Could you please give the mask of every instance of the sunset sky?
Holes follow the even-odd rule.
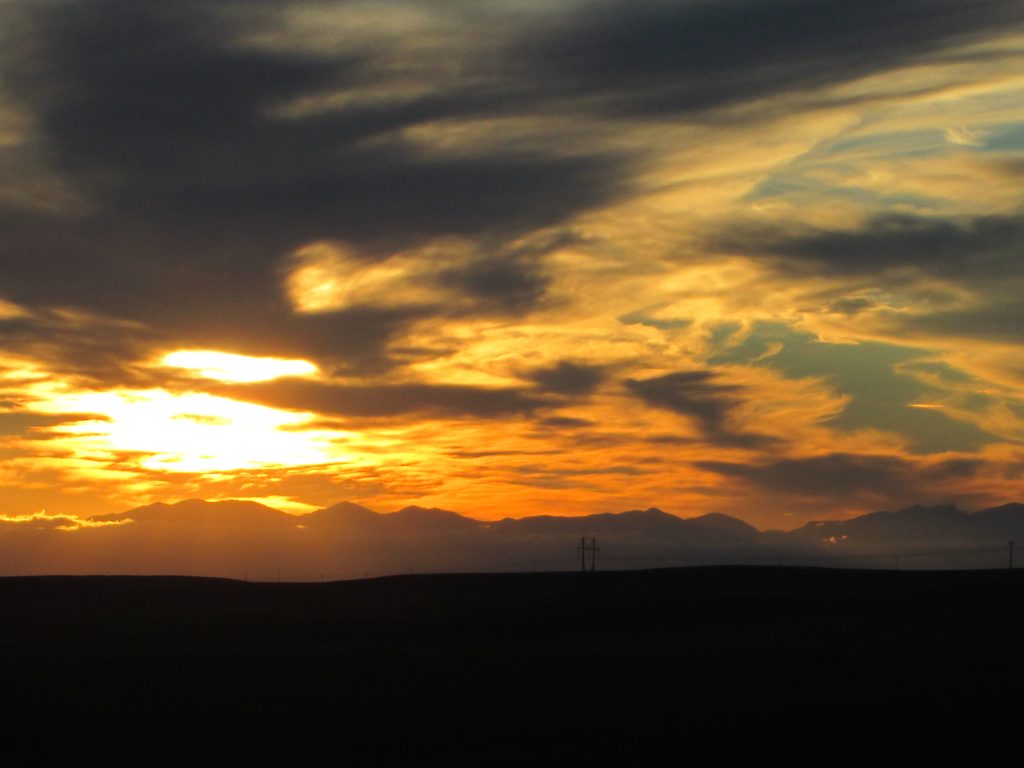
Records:
[[[1024,499],[1024,7],[1020,0],[408,0],[334,2],[141,0],[0,0],[0,517],[87,516],[189,498],[256,500],[296,514],[348,499],[382,511],[412,504],[449,508],[484,519],[658,507],[685,517],[716,511],[775,529],[913,503],[953,502],[967,509]]]

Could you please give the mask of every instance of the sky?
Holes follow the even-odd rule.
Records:
[[[452,509],[484,519],[658,507],[684,517],[719,511],[769,529],[920,502],[976,508],[1024,498],[1024,6],[1019,0],[601,0],[238,1],[0,0],[0,517],[9,522],[108,514],[157,501],[251,499],[297,514],[348,499],[382,511],[412,504]]]

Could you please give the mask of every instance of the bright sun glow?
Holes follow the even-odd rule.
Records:
[[[179,350],[165,355],[160,361],[160,365],[188,370],[203,378],[234,383],[246,383],[263,381],[292,376],[309,376],[317,374],[319,370],[317,366],[309,361],[298,359],[283,359],[268,357],[256,357],[212,351],[198,350]]]
[[[336,430],[302,429],[312,419],[312,414],[288,412],[201,393],[173,394],[159,389],[55,393],[34,407],[40,412],[97,414],[97,417],[61,426],[55,443],[81,457],[96,457],[120,453],[139,454],[138,465],[149,470],[184,472],[210,472],[255,468],[321,464],[347,461],[352,459],[339,448],[338,441],[350,435]]]

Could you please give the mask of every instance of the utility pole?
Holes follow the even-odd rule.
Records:
[[[596,561],[599,550],[599,548],[596,542],[596,538],[591,537],[591,552],[591,570],[592,572],[596,571]]]
[[[580,545],[579,543],[578,548],[578,553],[580,554],[581,562],[581,572],[586,572],[586,541],[585,537],[581,537]]]

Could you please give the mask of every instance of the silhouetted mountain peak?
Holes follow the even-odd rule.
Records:
[[[727,534],[749,537],[757,536],[759,533],[758,529],[737,518],[720,513],[709,513],[698,517],[685,519],[686,523]]]
[[[972,513],[972,516],[980,518],[1001,517],[1009,518],[1012,517],[1018,517],[1024,519],[1024,504],[1020,503],[1008,503],[996,507],[988,508]]]
[[[679,516],[666,512],[656,507],[650,507],[645,510],[637,510],[627,513],[620,513],[620,518],[622,514],[634,514],[639,517],[654,521],[654,520],[667,521],[673,523],[683,520]]]
[[[170,504],[158,502],[129,510],[125,512],[96,516],[92,520],[100,522],[132,520],[135,524],[177,524],[186,521],[192,524],[260,526],[273,525],[291,525],[292,517],[278,510],[254,501],[244,500],[230,500],[210,501],[192,498]]]
[[[745,546],[755,543],[758,535],[757,530],[741,521],[722,514],[706,515],[698,518],[684,519],[655,507],[636,509],[618,513],[603,513],[574,517],[543,515],[517,519],[507,518],[491,526],[495,531],[517,535],[544,536],[584,536],[611,537],[634,546],[684,547],[688,548]]]
[[[320,509],[301,518],[303,526],[308,528],[325,527],[349,529],[365,529],[372,530],[379,526],[383,516],[364,506],[348,501],[343,501],[326,508]]]
[[[132,509],[127,511],[93,516],[91,520],[102,522],[115,521],[129,519],[137,520],[160,516],[172,508],[169,504],[162,502],[156,502],[151,504]]]
[[[973,524],[993,539],[1012,540],[1018,540],[1024,538],[1024,504],[1016,503],[1010,503],[991,508],[980,510],[968,516]]]
[[[320,510],[313,514],[321,513],[333,515],[341,515],[353,517],[359,517],[380,516],[376,512],[364,506],[348,501],[343,501],[326,508]]]
[[[464,529],[479,526],[478,521],[455,512],[438,508],[426,508],[414,505],[409,505],[387,516],[385,516],[395,523],[414,526],[419,528],[440,529]]]
[[[378,532],[393,535],[412,534],[464,530],[478,526],[479,522],[473,519],[448,510],[410,505],[390,514],[382,514],[360,505],[345,501],[315,512],[305,517],[305,524],[312,527],[320,525],[343,527],[370,532]]]
[[[410,517],[427,516],[432,516],[437,513],[448,512],[437,508],[426,508],[416,505],[409,505],[398,510],[391,514]],[[450,514],[458,514],[456,513],[447,513]]]
[[[642,510],[636,509],[618,513],[603,513],[596,515],[585,516],[583,519],[599,517],[612,520],[617,520],[620,524],[629,521],[647,524],[657,524],[661,523],[676,524],[683,520],[677,516],[667,513],[656,507],[652,507]]]
[[[252,512],[270,512],[278,514],[285,514],[278,510],[251,500],[224,500],[212,501],[196,498],[191,498],[169,505],[173,510],[182,512],[211,513],[247,511]]]
[[[953,518],[958,518],[967,514],[952,504],[925,506],[918,504],[908,507],[904,508],[892,514],[897,517],[929,519],[942,518],[948,519]]]

